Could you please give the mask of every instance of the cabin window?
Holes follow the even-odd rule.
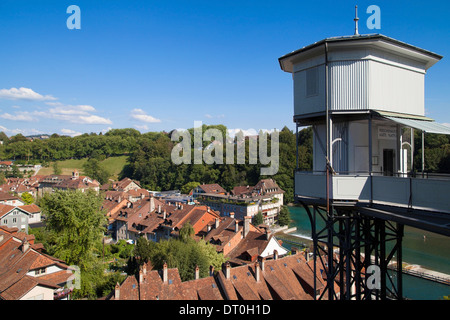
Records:
[[[318,95],[318,89],[319,85],[318,78],[318,69],[319,68],[316,67],[306,70],[306,96],[308,97]]]

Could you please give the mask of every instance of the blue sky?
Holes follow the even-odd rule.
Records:
[[[280,70],[278,59],[282,55],[327,37],[349,35],[353,34],[354,5],[359,5],[360,34],[379,33],[443,55],[443,59],[429,70],[426,78],[425,99],[427,115],[442,123],[450,123],[450,40],[449,1],[443,1],[290,1],[196,1],[178,1],[70,0],[39,1],[1,0],[0,5],[0,66],[0,128],[10,136],[19,133],[25,134],[50,133],[74,135],[87,132],[104,132],[111,128],[136,128],[142,132],[194,127],[194,120],[209,124],[224,124],[229,128],[254,129],[293,128],[292,76]],[[381,8],[381,30],[370,30],[366,27],[367,7],[374,4]],[[69,30],[65,24],[70,15],[66,11],[71,4],[78,5],[81,10],[81,30]]]

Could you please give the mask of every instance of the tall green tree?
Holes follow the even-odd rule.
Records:
[[[101,184],[105,184],[108,180],[111,175],[111,174],[108,170],[103,167],[98,159],[92,158],[88,160],[83,164],[83,170],[84,174],[96,180]]]
[[[263,224],[264,221],[263,216],[261,212],[259,212],[255,215],[254,216],[252,220],[252,223],[257,226],[261,224]]]
[[[61,174],[61,170],[57,162],[55,161],[52,165],[53,170],[53,174],[55,175],[59,175]]]
[[[179,231],[179,236],[180,240],[184,242],[188,242],[194,236],[195,232],[194,228],[192,226],[188,220],[187,224],[186,222]]]
[[[65,261],[70,265],[77,265],[81,271],[86,271],[96,263],[96,253],[94,249],[102,240],[107,220],[104,212],[100,210],[102,203],[102,198],[97,195],[94,191],[88,190],[87,192],[69,191],[56,191],[52,193],[47,193],[41,198],[39,203],[46,218],[46,227],[49,232],[53,233],[55,241],[52,246],[52,254],[56,257]]]
[[[291,220],[289,210],[287,206],[282,206],[280,212],[280,213],[278,216],[278,224],[281,226],[289,225],[289,224]]]

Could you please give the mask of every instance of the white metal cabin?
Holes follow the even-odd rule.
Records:
[[[313,144],[313,172],[295,172],[295,197],[378,203],[411,208],[418,208],[442,212],[450,212],[450,180],[412,178],[413,130],[417,129],[425,132],[450,134],[450,128],[436,123],[425,115],[424,88],[426,71],[443,57],[442,56],[379,34],[328,38],[283,56],[279,60],[282,70],[293,74],[294,120],[297,126],[312,126],[314,135]],[[326,179],[327,158],[333,171],[327,196]],[[422,172],[424,167],[422,154]]]

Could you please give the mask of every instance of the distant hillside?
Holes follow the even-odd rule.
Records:
[[[126,164],[128,156],[122,155],[124,156],[113,156],[101,161],[101,165],[107,170],[112,173],[111,179],[117,179],[119,174],[122,170]],[[84,165],[89,158],[84,158],[82,159],[71,159],[59,161],[56,161],[58,166],[61,170],[61,174],[67,175],[71,175],[75,169],[81,174],[83,174],[83,163]],[[42,175],[46,175],[53,174],[53,162],[51,162],[49,166],[41,169],[36,174]]]

